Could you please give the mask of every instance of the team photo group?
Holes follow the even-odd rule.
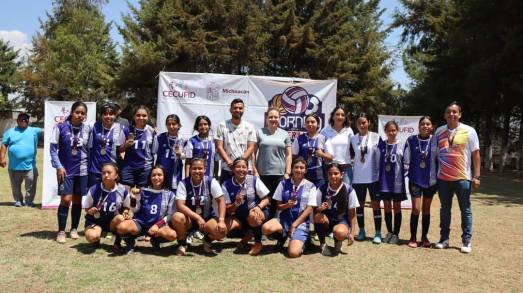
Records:
[[[411,196],[410,235],[407,246],[443,249],[449,247],[452,198],[456,194],[461,212],[462,230],[461,252],[470,254],[472,233],[471,190],[480,186],[480,161],[478,136],[473,128],[460,122],[462,108],[455,102],[448,105],[443,114],[447,124],[436,129],[432,117],[424,116],[418,120],[419,134],[410,136],[406,141],[398,141],[399,126],[393,119],[384,125],[385,140],[370,130],[374,121],[363,112],[356,115],[353,122],[356,134],[352,131],[348,109],[336,105],[322,129],[319,117],[315,114],[305,115],[302,134],[292,140],[287,131],[280,128],[280,110],[269,107],[265,113],[265,127],[257,129],[243,117],[245,102],[234,98],[229,107],[231,118],[212,126],[210,117],[203,115],[195,117],[192,126],[194,137],[183,137],[178,133],[182,126],[177,114],[169,114],[164,121],[166,132],[160,133],[151,124],[151,112],[145,105],[133,109],[131,123],[119,117],[120,107],[111,101],[101,104],[98,122],[85,123],[88,107],[81,100],[74,103],[66,120],[54,126],[49,144],[52,165],[56,170],[60,203],[57,210],[58,230],[56,241],[62,244],[67,242],[66,225],[70,213],[70,239],[79,239],[78,228],[83,209],[85,216],[84,238],[96,248],[105,232],[114,234],[113,251],[118,254],[133,253],[136,239],[146,239],[156,250],[163,243],[176,241],[175,255],[185,255],[196,238],[202,240],[204,253],[213,255],[218,253],[212,243],[231,236],[240,239],[237,247],[253,255],[261,254],[266,239],[276,240],[276,248],[290,257],[299,257],[314,238],[320,242],[319,252],[328,256],[341,254],[344,241],[350,246],[356,241],[399,244],[402,219],[401,202]],[[427,237],[431,220],[430,205],[437,191],[440,199],[440,240],[433,245]],[[364,209],[368,193],[374,221],[374,236],[366,233]],[[11,152],[9,132],[3,136],[3,167],[7,148]],[[27,127],[27,121],[18,117],[18,127]],[[334,247],[327,246],[326,237],[334,238]],[[418,238],[418,224],[421,213],[421,234]],[[387,231],[382,231],[382,216]],[[10,183],[20,185],[21,179]]]

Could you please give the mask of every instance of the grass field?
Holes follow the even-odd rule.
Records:
[[[519,242],[523,237],[523,182],[514,178],[508,173],[501,177],[496,174],[484,174],[481,187],[473,196],[474,233],[472,254],[464,255],[459,252],[461,230],[459,208],[455,200],[452,219],[451,250],[421,249],[412,249],[405,246],[409,236],[410,210],[404,210],[403,224],[400,238],[404,240],[400,246],[385,244],[377,246],[368,241],[343,248],[347,254],[332,258],[323,257],[318,253],[310,252],[298,259],[289,259],[279,253],[273,253],[271,244],[267,245],[261,256],[235,255],[234,251],[236,240],[228,240],[215,246],[223,249],[219,256],[211,258],[202,255],[199,245],[185,257],[175,257],[172,247],[164,247],[162,253],[156,255],[148,244],[140,243],[137,253],[127,256],[115,256],[111,253],[110,240],[105,238],[101,249],[93,252],[83,239],[73,241],[69,239],[66,245],[59,245],[54,241],[56,226],[56,211],[13,207],[7,169],[0,169],[0,292],[25,291],[158,291],[200,291],[215,292],[250,291],[254,292],[351,291],[459,291],[464,292],[505,291],[512,292],[523,291],[523,247]],[[429,237],[434,243],[439,238],[439,201],[436,195],[432,209],[431,228]],[[366,210],[368,234],[373,234],[370,207]],[[41,176],[36,202],[41,202]],[[39,163],[41,167],[42,152],[40,148]]]

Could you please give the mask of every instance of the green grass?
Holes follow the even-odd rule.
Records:
[[[332,258],[326,258],[317,253],[309,253],[298,259],[289,259],[278,253],[273,253],[270,245],[265,248],[263,255],[256,257],[234,254],[235,240],[228,240],[215,246],[223,248],[219,256],[211,258],[201,255],[199,245],[186,257],[176,257],[170,247],[164,247],[162,254],[154,254],[148,245],[140,242],[138,252],[128,256],[114,256],[110,251],[110,240],[104,239],[102,249],[93,252],[83,239],[75,241],[70,240],[64,245],[54,243],[56,224],[56,211],[13,207],[7,169],[0,169],[0,291],[96,291],[107,290],[122,291],[211,291],[215,292],[248,291],[258,292],[341,291],[416,291],[427,289],[434,291],[520,291],[523,284],[523,247],[519,242],[523,237],[523,183],[507,174],[502,177],[494,173],[484,176],[481,189],[473,195],[474,234],[472,255],[463,255],[459,251],[461,229],[458,204],[454,202],[451,237],[451,249],[441,251],[433,249],[412,249],[404,245],[409,236],[409,226],[410,211],[405,209],[401,236],[403,244],[399,246],[384,244],[377,246],[368,241],[343,248],[347,254]],[[439,201],[436,196],[432,208],[430,240],[437,241],[439,233]],[[366,209],[368,234],[375,232],[371,228],[371,210]],[[41,185],[40,179],[36,203],[40,203]],[[39,153],[39,166],[41,166],[42,152],[40,148]]]

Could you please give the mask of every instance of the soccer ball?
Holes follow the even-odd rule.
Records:
[[[300,114],[306,111],[309,104],[309,95],[306,90],[301,87],[295,86],[286,89],[282,94],[281,102],[283,107],[288,113],[295,114]]]

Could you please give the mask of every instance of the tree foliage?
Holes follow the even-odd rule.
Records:
[[[0,113],[10,109],[12,105],[8,99],[8,95],[16,91],[19,76],[18,71],[21,63],[18,59],[18,55],[19,51],[14,49],[7,43],[1,40],[0,41]]]
[[[28,111],[42,118],[44,101],[48,99],[55,100],[70,100],[99,101],[115,95],[112,84],[118,65],[118,57],[109,35],[110,25],[105,20],[100,7],[107,1],[101,0],[54,0],[52,11],[47,14],[47,19],[41,22],[41,30],[32,40],[33,50],[24,71],[24,98],[22,103]]]
[[[395,97],[388,75],[390,71],[389,54],[383,44],[386,32],[381,30],[379,1],[348,0],[338,1],[291,0],[269,1],[222,0],[215,1],[201,0],[184,1],[178,0],[141,0],[139,7],[131,7],[131,14],[124,17],[123,25],[120,29],[125,41],[121,65],[116,84],[132,98],[131,103],[146,103],[154,105],[157,91],[157,76],[159,71],[203,72],[235,74],[254,74],[311,78],[316,79],[338,79],[338,100],[350,105],[356,110],[369,111],[373,114],[384,110]]]

